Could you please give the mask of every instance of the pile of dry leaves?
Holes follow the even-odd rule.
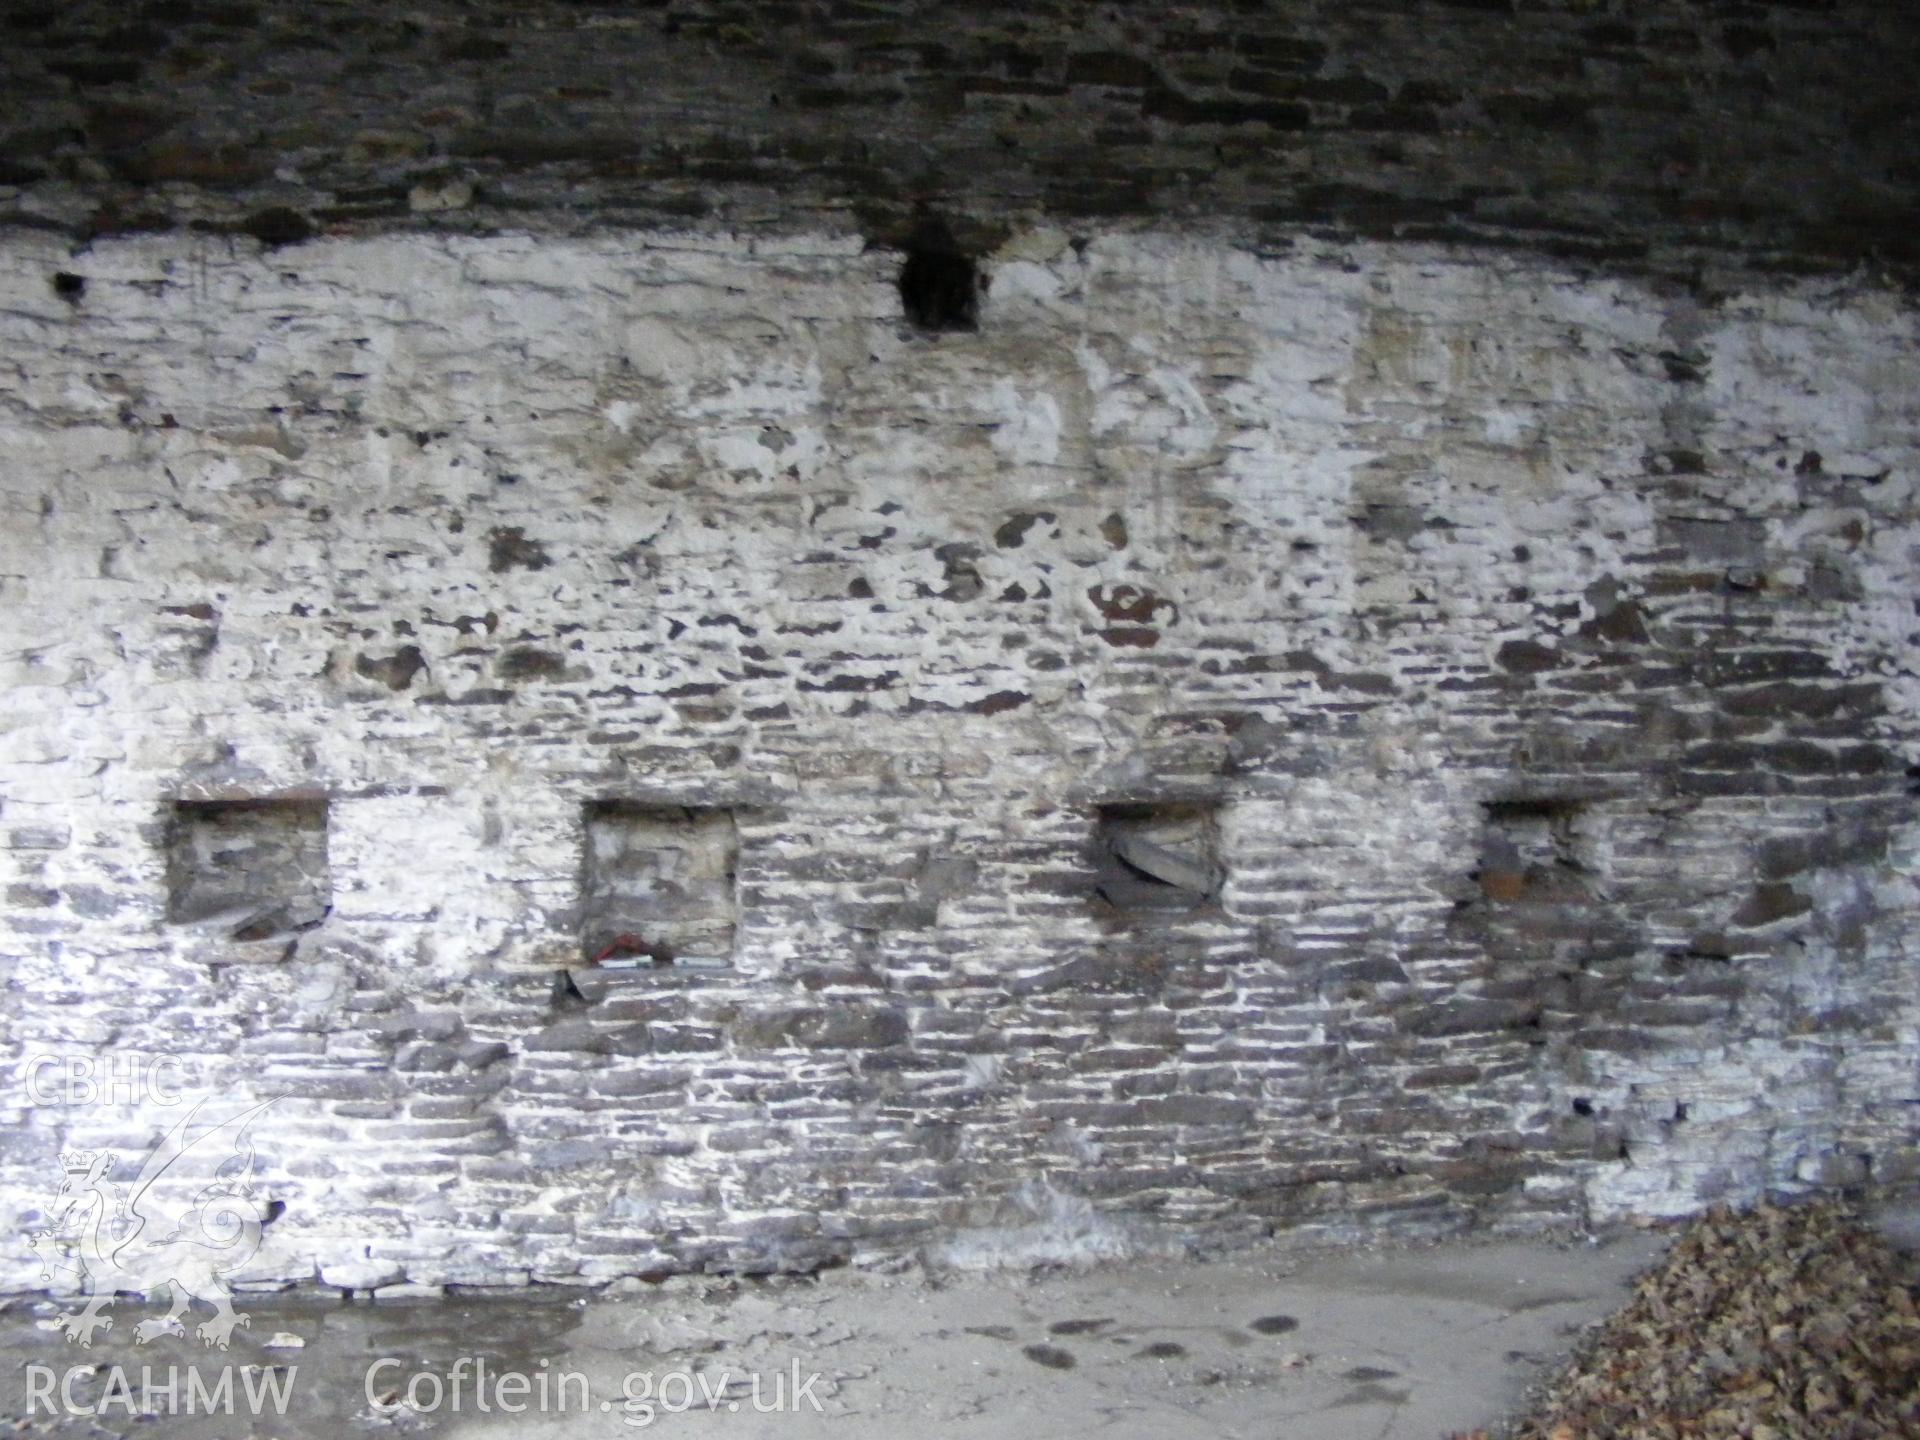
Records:
[[[1920,1284],[1915,1265],[1840,1204],[1825,1202],[1782,1207],[1762,1205],[1743,1215],[1716,1209],[1689,1227],[1660,1265],[1639,1279],[1632,1302],[1603,1325],[1532,1416],[1514,1429],[1513,1440],[1830,1440],[1913,1440],[1920,1435]]]

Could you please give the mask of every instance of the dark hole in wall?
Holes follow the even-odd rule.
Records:
[[[975,262],[962,251],[944,222],[923,220],[910,240],[898,282],[905,314],[913,325],[927,331],[970,331],[978,329],[979,296],[984,283]]]
[[[738,836],[734,812],[724,808],[663,805],[604,799],[586,806],[581,939],[585,960],[601,965],[723,968],[732,963],[738,914],[736,887]]]
[[[318,232],[305,215],[288,207],[274,206],[254,212],[238,223],[238,230],[258,240],[268,250],[301,243],[312,238]]]
[[[1181,914],[1200,909],[1215,900],[1225,877],[1219,855],[1217,810],[1213,805],[1189,802],[1123,802],[1099,806],[1096,825],[1096,893],[1114,909],[1132,915]]]
[[[52,287],[57,295],[71,304],[77,304],[85,294],[87,283],[85,277],[71,272],[61,271],[55,273],[51,278]]]
[[[569,971],[563,969],[557,973],[549,997],[550,1007],[557,1010],[565,1010],[585,1008],[592,1002],[580,988]]]
[[[233,800],[175,802],[167,830],[167,918],[171,923],[206,925],[242,941],[263,940],[313,929],[331,909],[331,881],[327,852],[327,803],[319,799],[250,798]]]

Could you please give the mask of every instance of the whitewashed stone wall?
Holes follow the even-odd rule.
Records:
[[[19,1073],[37,1056],[170,1056],[212,1113],[281,1094],[255,1146],[283,1215],[250,1273],[347,1287],[583,1281],[691,1267],[806,1267],[992,1232],[1030,1253],[1209,1236],[1673,1213],[1774,1188],[1912,1181],[1920,1151],[1920,973],[1913,950],[1920,325],[1904,297],[1866,284],[1769,282],[1705,296],[1513,259],[1377,244],[1265,258],[1201,237],[1023,233],[993,257],[979,334],[918,335],[900,320],[896,255],[831,237],[361,238],[283,248],[181,235],[67,247],[17,232],[0,247],[0,666],[0,1038],[15,1064],[0,1137],[0,1209],[17,1235],[39,1223],[65,1146],[117,1145],[132,1164],[177,1109],[29,1103]],[[734,965],[593,967],[581,932],[586,815],[605,801],[733,813]],[[179,803],[325,801],[325,875],[294,832],[255,851],[299,879],[290,911],[181,919]],[[1210,808],[1225,880],[1216,902],[1174,915],[1127,915],[1096,897],[1098,807],[1121,802]],[[38,1284],[24,1238],[0,1259],[0,1281]]]

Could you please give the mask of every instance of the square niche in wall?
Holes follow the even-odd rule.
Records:
[[[591,803],[586,809],[582,918],[583,952],[589,962],[604,965],[724,968],[733,962],[738,907],[735,878],[738,854],[737,826],[731,809],[673,806],[612,800]]]
[[[332,904],[327,842],[327,801],[320,799],[261,798],[211,801],[176,801],[169,819],[166,838],[167,919],[172,923],[201,925],[244,941],[266,940],[311,929],[324,919]]]
[[[1112,803],[1099,807],[1096,826],[1096,893],[1116,910],[1133,916],[1176,915],[1197,910],[1215,901],[1226,876],[1219,858],[1218,810],[1210,804],[1185,802],[1164,803]]]
[[[1579,801],[1560,798],[1524,798],[1485,802],[1479,861],[1475,875],[1487,900],[1504,905],[1524,901],[1562,903],[1590,898],[1594,867],[1585,828],[1584,808]]]

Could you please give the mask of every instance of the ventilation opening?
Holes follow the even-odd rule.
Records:
[[[589,963],[611,968],[663,967],[724,968],[733,964],[737,916],[736,873],[738,842],[734,815],[727,809],[647,805],[617,800],[596,802],[586,807],[582,937],[583,955]]]
[[[1478,867],[1473,874],[1487,900],[1502,904],[1529,901],[1557,902],[1590,898],[1592,871],[1582,827],[1584,809],[1579,802],[1555,797],[1487,801]]]
[[[300,933],[319,925],[331,909],[331,881],[327,856],[327,803],[316,799],[246,799],[222,801],[176,801],[167,832],[167,920],[225,932],[232,940],[259,941]]]
[[[909,243],[898,285],[907,319],[916,327],[928,331],[972,331],[978,328],[979,295],[984,283],[974,261],[963,253],[946,225],[938,221],[923,221]]]
[[[1197,910],[1216,900],[1225,875],[1219,860],[1217,812],[1212,806],[1193,804],[1122,803],[1100,806],[1097,822],[1097,894],[1114,909],[1130,914],[1179,914]]]

